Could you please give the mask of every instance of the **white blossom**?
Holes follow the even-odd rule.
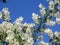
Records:
[[[39,9],[40,7],[41,9],[45,7],[40,3],[39,5]]]
[[[38,45],[45,45],[45,42],[41,41],[41,43],[40,41]]]
[[[10,11],[9,13],[8,8],[5,7],[5,9],[4,7],[2,11],[4,12],[4,20],[8,20],[7,21],[11,20],[10,17]]]
[[[2,24],[3,30],[6,31],[11,30],[13,26],[13,24],[9,22],[3,21]]]
[[[19,24],[23,21],[23,17],[22,16],[17,19],[16,20],[14,23]]]
[[[38,18],[40,18],[40,16],[36,15],[38,14],[32,13],[32,17],[35,23],[38,24],[39,22],[38,23]]]
[[[60,24],[60,18],[56,18],[57,25],[58,24]]]
[[[48,35],[51,39],[53,37],[53,33],[51,29],[46,29],[45,28],[44,33],[48,34]]]
[[[40,2],[39,7],[41,10],[40,11],[41,15],[45,16],[43,15],[46,14],[45,8]]]
[[[4,7],[2,11],[5,12],[3,13],[7,15],[8,14],[9,16],[10,11],[9,13],[8,8],[5,7],[5,9]]]
[[[46,13],[45,8],[42,8],[40,11],[40,12],[43,17]]]
[[[33,44],[34,42],[32,37],[28,37],[27,41],[29,44]]]
[[[55,31],[54,33],[56,37],[60,38],[60,32]]]
[[[37,40],[43,40],[43,36],[41,35],[42,36],[38,36]]]
[[[40,45],[48,45],[50,44],[43,41],[41,41],[37,44]]]
[[[47,20],[46,25],[53,26],[57,23],[54,21]]]
[[[49,3],[49,8],[50,10],[54,10],[54,3],[55,2],[51,1]]]
[[[14,44],[12,45],[19,45],[19,43],[18,42],[14,42]]]
[[[5,41],[9,42],[15,37],[10,36],[7,36]]]
[[[55,12],[57,13],[54,13],[55,18],[56,17],[60,17],[60,13],[59,12]]]
[[[54,33],[57,38],[59,35],[57,31],[54,32]]]
[[[54,2],[60,4],[60,0],[54,0]]]

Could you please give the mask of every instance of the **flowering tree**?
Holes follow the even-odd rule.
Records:
[[[21,16],[18,18],[12,23],[11,24],[10,13],[8,10],[9,9],[5,7],[5,9],[4,7],[0,13],[0,21],[1,19],[0,26],[0,44],[3,45],[3,44],[8,45],[34,45],[34,42],[39,41],[38,44],[39,45],[60,45],[60,32],[56,31],[53,32],[53,30],[49,28],[47,28],[47,26],[51,26],[51,27],[55,25],[56,24],[60,24],[60,0],[47,0],[49,4],[48,8],[45,8],[40,2],[39,9],[40,7],[40,12],[41,14],[40,15],[33,13],[32,14],[32,18],[34,22],[35,23],[22,23],[23,19],[23,17]],[[43,37],[44,39],[43,34],[43,33],[48,35],[49,39],[49,42],[48,43],[43,41]],[[37,34],[37,33],[41,35],[39,37]],[[54,21],[53,19],[54,17]],[[35,27],[36,25],[36,29]]]

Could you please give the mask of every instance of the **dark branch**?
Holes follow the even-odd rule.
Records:
[[[6,3],[6,0],[3,0],[3,3]]]

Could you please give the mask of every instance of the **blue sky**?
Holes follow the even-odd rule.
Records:
[[[33,22],[32,17],[32,13],[34,12],[38,14],[39,13],[39,9],[38,5],[41,3],[42,3],[47,6],[45,0],[7,0],[7,3],[5,4],[1,2],[3,0],[0,0],[1,4],[0,2],[0,9],[1,11],[3,7],[7,7],[11,13],[10,12],[12,20],[13,21],[20,16],[24,17],[24,22],[31,22],[29,23]]]
[[[0,0],[0,11],[5,7],[7,7],[9,9],[11,18],[12,20],[12,22],[18,18],[20,16],[22,16],[24,18],[24,22],[34,23],[33,22],[32,17],[32,13],[35,12],[36,14],[40,14],[39,11],[40,10],[38,6],[41,2],[44,6],[45,4],[45,7],[47,7],[47,3],[46,0],[7,0],[7,3],[6,4],[1,2],[3,0]],[[60,25],[57,25],[51,28],[54,30],[56,30],[60,31],[59,28],[60,30]],[[45,41],[49,41],[46,39],[49,37],[45,37]],[[54,27],[55,27],[55,28],[54,29]]]

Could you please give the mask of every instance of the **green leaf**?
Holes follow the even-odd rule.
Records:
[[[56,2],[55,7],[58,6],[58,2],[57,4]]]
[[[40,26],[38,26],[37,30],[40,31]]]
[[[50,10],[49,9],[49,13],[52,13],[54,11]]]
[[[55,10],[55,14],[58,10],[57,8],[53,9]]]
[[[49,39],[50,42],[54,41],[53,40],[53,38]]]
[[[53,17],[51,16],[48,18],[51,19]]]
[[[0,44],[1,45],[2,45],[1,41]]]

